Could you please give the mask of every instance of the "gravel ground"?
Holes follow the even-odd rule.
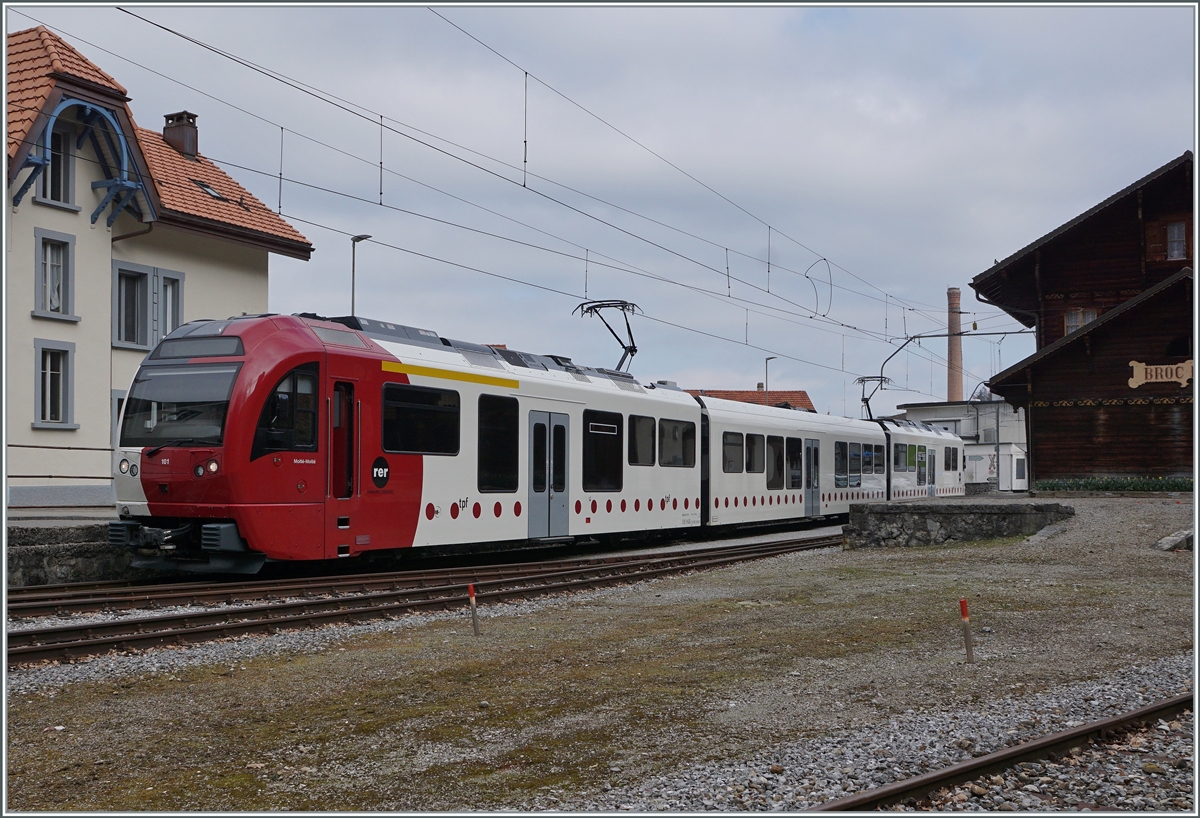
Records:
[[[480,608],[483,636],[476,640],[463,613],[412,616],[361,626],[342,626],[15,670],[7,674],[8,808],[18,810],[696,810],[795,809],[1190,689],[1193,681],[1193,555],[1154,551],[1154,542],[1192,522],[1191,499],[1075,499],[1077,514],[1055,533],[1029,540],[854,552],[828,549],[568,597]],[[1073,808],[1191,810],[1193,773],[1190,718],[1127,744],[1133,766],[1104,749],[1061,763],[1096,783],[1051,802],[1033,793],[1058,799],[1060,768],[1025,769],[1030,782],[976,783],[986,794],[947,792],[950,807],[1030,809]],[[963,662],[957,600],[968,597],[976,636],[975,665]]]

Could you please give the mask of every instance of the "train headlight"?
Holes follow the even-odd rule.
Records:
[[[213,474],[217,473],[219,466],[218,462],[214,459],[208,461],[206,465],[209,473]]]
[[[131,464],[129,468],[129,472],[130,476],[137,477],[139,469],[136,464]]]
[[[119,462],[119,466],[118,466],[120,473],[125,474],[129,472],[130,467],[130,463],[127,459],[123,459]]]
[[[197,464],[194,468],[194,475],[197,477],[204,477],[204,466],[201,464]]]

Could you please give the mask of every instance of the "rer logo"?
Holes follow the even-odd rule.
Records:
[[[372,465],[372,480],[375,486],[382,489],[388,483],[390,472],[390,468],[387,460],[381,456],[376,458]]]

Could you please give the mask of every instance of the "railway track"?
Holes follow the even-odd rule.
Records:
[[[864,811],[881,809],[910,800],[919,803],[930,800],[931,793],[990,774],[1006,770],[1021,762],[1038,760],[1065,753],[1094,741],[1103,741],[1118,731],[1138,723],[1165,719],[1193,708],[1193,693],[1189,692],[1119,715],[1048,735],[939,770],[899,781],[826,802],[806,811]]]
[[[676,552],[607,557],[552,563],[536,563],[417,572],[248,583],[222,585],[205,592],[202,582],[182,592],[177,584],[153,591],[146,587],[109,589],[108,606],[185,605],[200,599],[197,594],[216,594],[203,601],[221,602],[277,598],[264,604],[13,631],[7,634],[9,666],[54,659],[67,660],[111,651],[194,643],[233,636],[336,623],[358,622],[424,610],[447,610],[468,605],[467,583],[475,584],[477,603],[508,601],[608,586],[691,570],[699,570],[796,551],[828,547],[841,543],[841,536],[798,538],[739,546],[693,548]],[[53,613],[71,604],[86,606],[75,610],[104,610],[105,596],[92,586],[75,598],[32,600],[26,594],[9,603],[10,616],[15,606],[26,605],[26,615],[37,606],[51,606]],[[307,597],[289,601],[278,600],[284,595]]]

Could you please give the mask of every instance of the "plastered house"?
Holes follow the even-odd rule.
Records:
[[[308,260],[314,248],[306,238],[198,151],[197,115],[184,111],[166,115],[162,133],[135,125],[125,88],[59,37],[41,26],[7,35],[8,203],[5,219],[6,354],[5,365],[7,500],[10,517],[112,513],[111,456],[116,421],[125,393],[144,355],[177,325],[198,318],[218,318],[267,312],[269,255],[273,253]]]

